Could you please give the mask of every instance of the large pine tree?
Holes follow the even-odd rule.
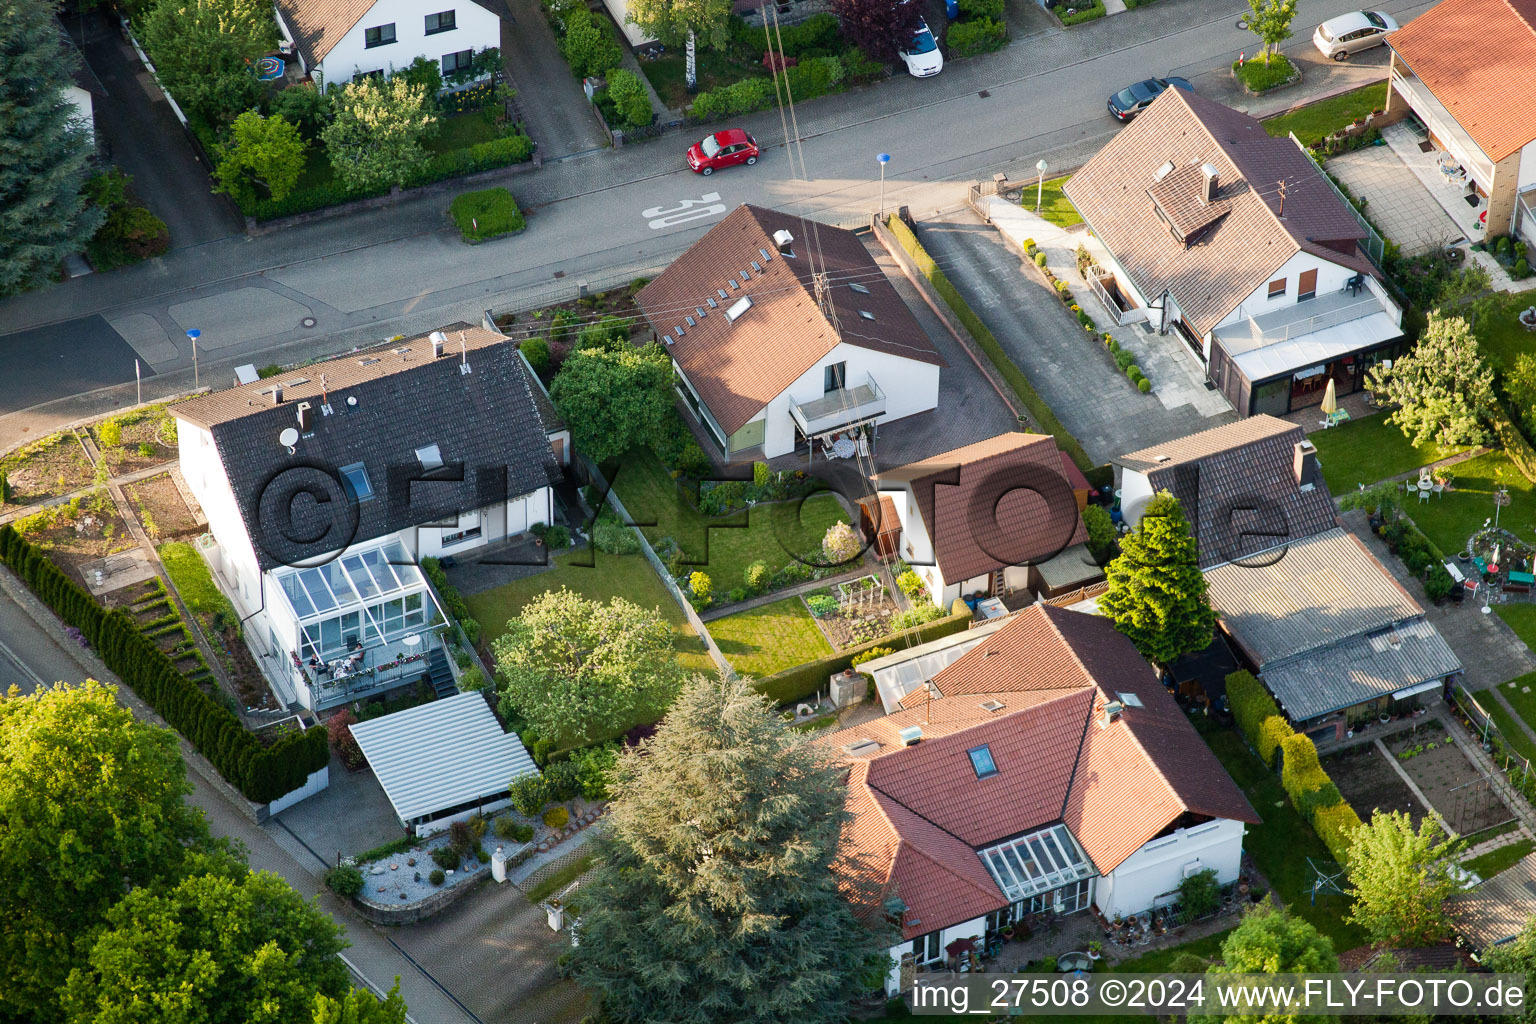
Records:
[[[739,679],[696,677],[680,695],[654,739],[621,758],[610,791],[609,827],[598,841],[599,868],[580,894],[584,909],[573,968],[579,981],[602,1000],[608,1016],[626,1024],[784,1024],[844,1020],[848,995],[874,973],[870,968],[894,939],[863,926],[839,891],[832,867],[844,814],[845,772],[820,749],[772,719],[768,704]]]
[[[1155,495],[1147,505],[1136,530],[1121,539],[1121,555],[1106,566],[1107,590],[1098,600],[1098,606],[1150,661],[1166,665],[1184,653],[1204,650],[1213,640],[1215,614],[1208,601],[1206,582],[1198,564],[1195,542],[1188,522],[1177,499],[1165,491]]]
[[[67,255],[81,251],[104,217],[103,212],[88,205],[81,194],[91,150],[87,133],[73,119],[77,111],[64,97],[77,56],[64,46],[52,4],[41,0],[0,0],[0,295],[17,293],[47,278]]]

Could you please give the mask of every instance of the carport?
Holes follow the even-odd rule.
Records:
[[[515,733],[504,732],[482,693],[473,690],[351,726],[352,732],[403,826],[419,835],[429,835],[477,812],[486,814],[509,805],[508,788],[514,778],[539,772]]]

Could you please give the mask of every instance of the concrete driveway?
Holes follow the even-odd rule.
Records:
[[[603,148],[607,145],[580,84],[558,51],[557,41],[536,0],[503,0],[507,14],[502,16],[501,47],[505,69],[517,93],[517,103],[523,115],[529,135],[537,142],[542,159],[546,161]]]

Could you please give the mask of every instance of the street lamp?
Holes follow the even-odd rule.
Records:
[[[1048,168],[1047,160],[1041,158],[1035,166],[1038,174],[1037,189],[1037,198],[1036,213],[1040,214],[1042,205],[1043,189],[1043,177]]]
[[[876,156],[880,166],[880,193],[879,214],[883,219],[884,207],[884,185],[886,166],[892,157],[887,153],[881,153]]]
[[[191,342],[194,367],[194,385],[195,389],[200,388],[197,354],[197,340],[201,334],[200,329],[190,329],[185,332]]]

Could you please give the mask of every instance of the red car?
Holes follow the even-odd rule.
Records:
[[[743,130],[732,129],[719,132],[704,139],[690,148],[687,155],[687,163],[692,171],[705,175],[712,174],[716,169],[741,164],[755,164],[759,156],[759,149],[753,137]]]

